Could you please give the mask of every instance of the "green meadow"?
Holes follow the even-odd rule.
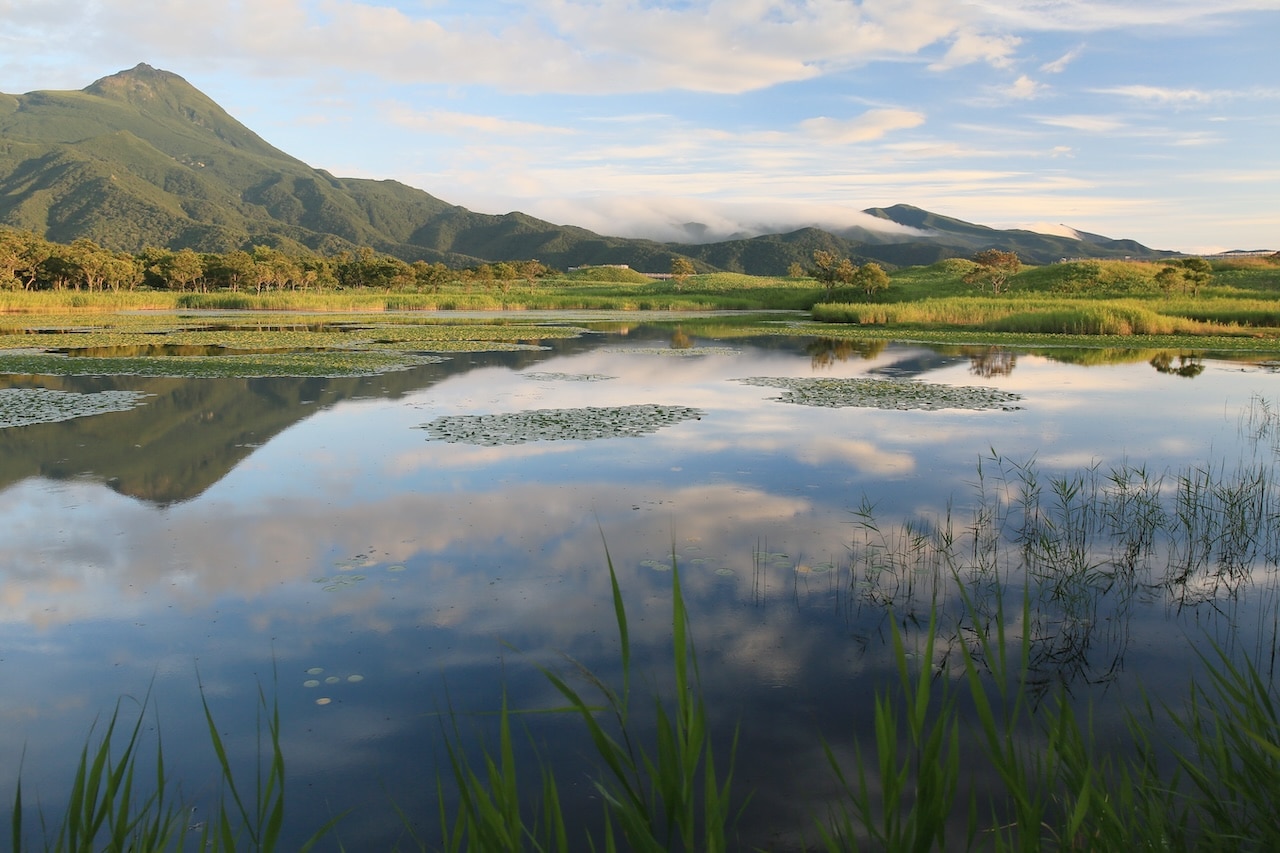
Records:
[[[54,315],[110,314],[123,311],[234,311],[364,313],[456,311],[804,311],[824,326],[822,333],[853,337],[923,335],[929,340],[979,337],[983,340],[1021,342],[1038,338],[1062,343],[1062,338],[1093,340],[1145,337],[1191,342],[1218,349],[1269,348],[1280,335],[1280,265],[1273,257],[1215,261],[1206,280],[1193,285],[1161,278],[1165,263],[1136,261],[1076,261],[1022,269],[997,293],[986,292],[966,280],[976,264],[963,258],[891,271],[887,288],[870,295],[848,288],[827,289],[814,279],[752,276],[732,273],[695,274],[680,281],[653,279],[627,269],[593,268],[523,280],[452,280],[425,288],[282,289],[259,292],[220,290],[197,291],[141,290],[91,292],[76,290],[10,291],[0,293],[0,310],[7,314]]]

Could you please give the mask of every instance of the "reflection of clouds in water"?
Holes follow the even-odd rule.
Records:
[[[849,464],[861,472],[882,476],[903,475],[915,469],[915,459],[908,453],[887,451],[869,441],[829,436],[816,436],[796,451],[797,458],[809,465],[825,465],[835,463]]]
[[[341,575],[336,562],[356,554],[368,554],[374,565],[358,572],[367,576],[392,564],[411,564],[411,571],[427,573],[434,585],[447,589],[455,610],[451,623],[467,616],[469,592],[498,573],[518,581],[530,572],[544,574],[604,565],[598,518],[614,556],[643,554],[670,537],[673,526],[722,550],[742,552],[755,524],[777,525],[813,509],[806,501],[731,485],[657,489],[592,483],[559,487],[525,485],[494,492],[434,495],[404,494],[366,505],[333,508],[321,495],[286,502],[272,499],[260,505],[192,504],[156,512],[122,501],[93,507],[94,491],[106,498],[115,494],[99,487],[85,487],[85,517],[69,519],[60,544],[66,558],[46,568],[48,541],[44,531],[32,529],[10,536],[4,562],[4,621],[52,624],[137,613],[174,604],[193,609],[223,597],[250,601],[291,582],[307,582],[306,595],[320,595],[314,577]],[[356,584],[325,600],[376,606],[380,598]],[[44,490],[19,486],[5,496],[24,503],[38,502]],[[99,531],[115,517],[119,534],[104,538]],[[533,586],[528,606],[544,606]],[[513,555],[537,555],[536,559],[513,563]],[[650,520],[638,524],[637,512]]]

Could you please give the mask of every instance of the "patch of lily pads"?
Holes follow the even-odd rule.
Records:
[[[140,405],[149,394],[125,390],[109,390],[87,393],[71,392],[52,389],[23,387],[0,389],[0,428],[6,428],[63,421],[113,412],[127,411]]]
[[[245,317],[227,321],[230,327],[212,328],[208,316],[198,323],[171,316],[163,318],[120,316],[101,326],[63,326],[51,322],[13,327],[0,325],[0,373],[59,375],[125,375],[190,378],[339,377],[376,375],[441,361],[447,353],[545,350],[544,340],[579,336],[586,330],[576,327],[549,328],[526,324],[411,322],[370,322],[366,317],[318,324],[314,318]],[[155,350],[205,347],[209,352],[160,352]]]
[[[635,348],[617,347],[605,348],[605,352],[621,353],[629,355],[653,355],[671,357],[698,357],[712,355],[741,355],[741,350],[732,347],[714,346],[700,346],[696,347],[641,347]]]
[[[737,380],[748,385],[782,389],[783,393],[769,399],[800,405],[824,407],[855,407],[897,410],[936,410],[945,409],[1014,411],[1022,408],[1017,404],[1022,395],[982,386],[956,386],[905,380],[857,378],[799,378],[753,377]]]
[[[103,358],[24,352],[0,354],[0,373],[71,376],[100,375],[193,378],[326,377],[369,376],[410,369],[417,366],[447,360],[442,356],[403,352],[342,350],[312,353],[283,352],[216,356],[147,357]]]
[[[528,372],[520,375],[527,380],[552,382],[556,381],[575,382],[592,382],[612,380],[617,377],[600,374],[581,374],[554,372]]]
[[[488,446],[511,445],[539,441],[584,440],[641,436],[684,421],[701,418],[704,413],[696,408],[650,404],[610,407],[588,407],[568,409],[544,409],[498,414],[442,416],[421,426],[434,440]]]

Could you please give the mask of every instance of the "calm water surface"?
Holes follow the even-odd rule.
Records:
[[[403,831],[390,803],[404,809],[431,840],[445,711],[454,710],[465,739],[489,726],[504,685],[519,708],[560,704],[536,666],[569,671],[566,654],[612,679],[618,649],[605,552],[617,569],[632,620],[638,683],[665,689],[669,666],[671,558],[678,559],[713,721],[725,738],[741,724],[738,789],[757,791],[742,831],[751,841],[787,846],[835,794],[820,738],[846,756],[870,722],[872,693],[892,676],[884,645],[895,613],[913,641],[931,603],[955,599],[944,589],[869,576],[858,556],[892,541],[897,523],[968,525],[982,489],[1013,505],[1018,466],[1032,466],[1049,494],[1052,477],[1138,465],[1166,483],[1195,468],[1229,472],[1275,458],[1273,446],[1250,440],[1245,411],[1280,397],[1280,377],[1263,361],[1136,359],[1088,367],[1035,354],[894,344],[844,353],[792,339],[704,340],[639,326],[557,343],[547,352],[468,355],[375,379],[210,380],[7,377],[7,385],[39,384],[71,390],[138,389],[154,395],[133,411],[0,431],[0,803],[10,803],[21,759],[25,801],[57,814],[90,726],[121,699],[129,716],[150,691],[149,729],[157,727],[185,794],[199,805],[216,792],[217,778],[200,709],[200,685],[237,760],[253,760],[258,687],[280,700],[293,840],[347,808],[337,836],[350,849],[389,849]],[[1180,697],[1190,666],[1189,642],[1214,635],[1265,667],[1274,637],[1274,564],[1260,557],[1243,586],[1172,590],[1149,584],[1097,593],[1084,614],[1054,609],[1038,627],[1045,680],[1112,710],[1143,686]],[[640,436],[485,445],[437,440],[423,426],[440,417],[641,405],[696,408],[700,414]],[[866,377],[992,388],[1021,395],[1014,410],[907,411],[793,405],[743,377]],[[526,717],[529,734],[559,764],[572,807],[596,815],[584,740],[572,719]],[[1103,736],[1119,722],[1101,714]],[[867,532],[872,516],[885,539]]]

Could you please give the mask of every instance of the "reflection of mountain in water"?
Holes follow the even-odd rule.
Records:
[[[103,482],[119,493],[163,505],[193,499],[212,486],[260,446],[290,426],[335,403],[356,398],[397,398],[477,367],[500,364],[518,368],[587,344],[573,339],[551,341],[549,351],[525,351],[455,355],[445,362],[369,377],[323,378],[191,379],[120,376],[74,377],[32,377],[0,376],[0,387],[37,385],[53,389],[83,393],[119,389],[137,390],[152,395],[140,406],[128,411],[0,430],[0,490],[25,478],[40,476],[58,480],[84,477]]]
[[[894,362],[876,366],[866,371],[870,375],[877,375],[895,378],[916,378],[940,369],[967,362],[968,356],[946,354],[940,351],[919,349],[912,351],[909,355]]]

